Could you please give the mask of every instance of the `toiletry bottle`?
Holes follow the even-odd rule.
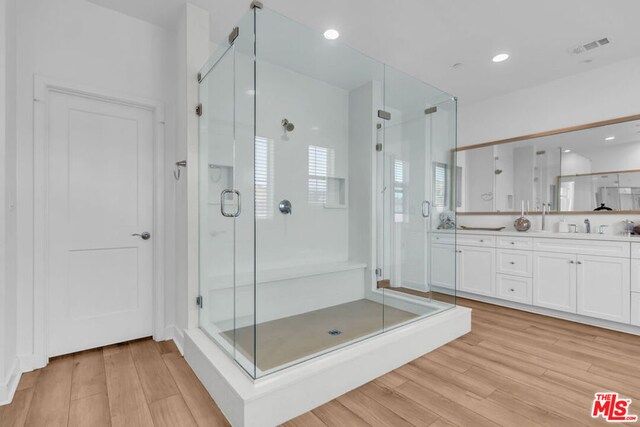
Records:
[[[558,232],[563,233],[568,233],[569,231],[569,227],[565,217],[562,217],[558,224]]]

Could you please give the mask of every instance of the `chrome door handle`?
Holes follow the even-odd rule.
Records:
[[[132,236],[134,236],[142,238],[143,240],[147,240],[150,239],[151,235],[149,232],[144,232],[140,233],[133,233]]]
[[[425,201],[422,202],[422,215],[425,219],[426,218],[430,217],[430,208],[431,204],[430,202],[425,200]],[[425,208],[426,206],[426,210]]]
[[[221,214],[225,217],[238,217],[241,212],[241,195],[239,191],[235,190],[226,189],[221,192],[220,198],[221,210]],[[233,194],[237,195],[238,200],[237,201],[237,207],[235,213],[227,213],[225,210],[225,198],[226,194]]]

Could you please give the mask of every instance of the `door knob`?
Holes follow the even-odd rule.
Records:
[[[135,233],[131,235],[134,236],[140,237],[144,240],[146,240],[150,239],[151,235],[149,232],[142,232],[141,234]]]

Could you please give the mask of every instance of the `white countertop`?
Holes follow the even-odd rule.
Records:
[[[588,233],[567,233],[551,232],[533,231],[521,232],[505,229],[501,231],[465,230],[456,230],[456,233],[462,234],[481,235],[512,236],[510,237],[528,237],[569,239],[588,240],[612,241],[633,242],[640,242],[640,235],[627,237],[623,235]],[[451,234],[455,230],[434,230],[434,233]]]

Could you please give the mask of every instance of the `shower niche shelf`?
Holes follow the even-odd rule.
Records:
[[[327,177],[327,187],[326,200],[323,206],[328,209],[347,209],[347,183],[346,178],[338,177]]]

